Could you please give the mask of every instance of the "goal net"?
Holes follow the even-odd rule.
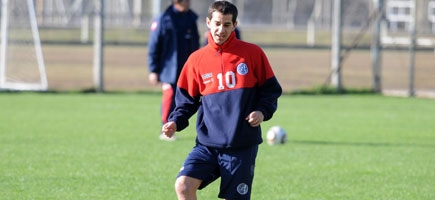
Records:
[[[43,91],[48,89],[48,85],[43,56],[41,47],[37,22],[33,0],[1,0],[1,29],[0,66],[0,90],[39,90]]]

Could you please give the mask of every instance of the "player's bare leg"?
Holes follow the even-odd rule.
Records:
[[[178,199],[181,200],[197,200],[196,193],[202,181],[198,179],[186,176],[181,176],[177,178],[175,185],[175,190],[177,194]]]

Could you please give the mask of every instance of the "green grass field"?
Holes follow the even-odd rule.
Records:
[[[175,177],[185,157],[195,143],[194,118],[188,129],[178,134],[179,140],[175,142],[164,142],[157,139],[160,128],[159,113],[160,93],[81,94],[77,93],[0,93],[0,199],[153,199],[176,199],[173,187]],[[278,111],[272,120],[262,125],[264,132],[273,125],[281,125],[288,133],[289,141],[284,145],[277,146],[261,145],[257,163],[252,198],[273,200],[284,199],[304,200],[341,199],[345,200],[354,199],[365,200],[382,199],[407,200],[411,199],[430,200],[435,199],[435,108],[433,99],[402,98],[373,95],[351,95],[311,96],[288,95],[280,98]],[[199,199],[217,199],[219,182],[215,182],[204,190],[198,192]]]

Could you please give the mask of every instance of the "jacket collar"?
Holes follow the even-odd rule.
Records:
[[[217,51],[222,50],[229,48],[233,42],[233,40],[236,40],[235,32],[233,30],[232,33],[231,32],[230,37],[221,45],[216,44],[214,41],[210,31],[209,30],[208,37],[208,46],[209,46]]]

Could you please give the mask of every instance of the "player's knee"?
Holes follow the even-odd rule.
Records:
[[[184,178],[178,178],[175,183],[175,189],[176,193],[180,195],[181,194],[185,194],[183,195],[189,194],[191,189],[189,187]]]
[[[195,195],[198,187],[197,184],[191,181],[190,182],[188,177],[182,177],[184,176],[177,178],[176,182],[175,183],[175,190],[178,196],[188,196]]]

